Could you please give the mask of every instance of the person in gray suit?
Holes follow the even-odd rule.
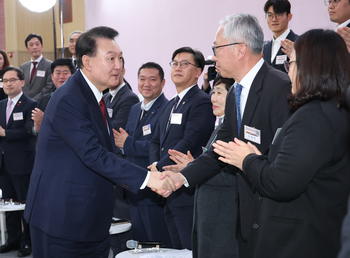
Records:
[[[46,59],[42,56],[43,42],[41,36],[36,34],[31,33],[25,40],[25,45],[27,50],[31,56],[31,60],[21,65],[20,68],[24,73],[25,77],[25,84],[23,88],[23,93],[27,96],[37,101],[44,95],[50,92],[52,88],[51,71],[51,65],[52,61]]]

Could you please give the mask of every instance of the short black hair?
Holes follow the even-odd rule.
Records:
[[[119,35],[119,34],[115,29],[105,26],[98,26],[100,27],[95,27],[90,29],[82,34],[80,36],[77,41],[76,46],[77,67],[81,68],[83,67],[82,59],[83,55],[88,55],[86,56],[92,57],[96,55],[97,47],[96,39],[101,38],[109,39],[114,40],[115,37]]]
[[[213,89],[216,85],[220,84],[224,84],[227,91],[229,91],[231,87],[235,82],[235,80],[234,79],[224,78],[220,76],[216,77],[213,83]]]
[[[29,41],[33,38],[38,38],[39,42],[40,40],[41,45],[43,45],[43,41],[41,36],[37,34],[33,33],[32,33],[30,34],[29,34],[25,40],[25,46],[28,47],[27,45]]]
[[[182,47],[176,50],[175,50],[172,56],[172,59],[173,61],[176,56],[177,55],[181,53],[189,53],[193,55],[195,62],[196,65],[200,68],[202,73],[205,65],[205,60],[203,55],[200,51],[192,49],[191,47]]]
[[[51,67],[51,74],[55,73],[54,72],[54,69],[58,66],[68,66],[71,73],[72,75],[74,72],[74,67],[72,63],[72,60],[69,58],[59,58],[52,62]]]
[[[125,60],[123,56],[121,57],[122,63],[122,67],[124,70],[125,66]]]
[[[10,71],[14,71],[17,72],[17,75],[20,80],[24,80],[24,75],[23,71],[19,68],[11,66],[8,66],[8,67],[4,69],[3,74],[3,76],[6,72]]]
[[[144,69],[156,69],[158,70],[161,81],[163,81],[164,77],[164,72],[161,66],[158,64],[154,62],[148,62],[144,64],[139,68],[138,73],[138,77],[139,75],[141,70]]]
[[[294,44],[296,59],[297,70],[296,79],[299,83],[295,93],[289,98],[291,107],[296,109],[313,100],[327,101],[334,98],[337,102],[339,108],[343,107],[348,109],[346,102],[346,91],[350,83],[350,57],[345,42],[341,36],[332,30],[314,29],[310,30],[298,37]]]
[[[265,3],[264,8],[264,12],[267,13],[269,8],[272,6],[275,14],[280,13],[287,13],[287,15],[290,14],[291,6],[290,2],[287,0],[269,0]]]

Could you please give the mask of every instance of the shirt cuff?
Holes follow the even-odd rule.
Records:
[[[143,183],[140,188],[142,190],[143,188],[144,190],[147,185],[150,177],[150,171],[148,171],[147,175]]]

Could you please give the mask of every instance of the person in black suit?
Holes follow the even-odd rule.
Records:
[[[54,61],[51,65],[51,78],[53,82],[52,91],[51,93],[46,94],[39,100],[38,105],[32,112],[32,120],[29,132],[30,133],[36,136],[38,135],[45,110],[48,103],[56,89],[62,85],[74,72],[74,67],[70,59],[66,58],[61,58]]]
[[[76,43],[79,37],[83,32],[78,30],[76,31],[74,31],[69,35],[68,40],[68,47],[69,51],[72,55],[72,57],[70,59],[74,68],[73,74],[77,69],[78,69],[76,57]]]
[[[221,76],[235,79],[235,83],[228,93],[226,101],[225,116],[223,124],[216,138],[225,142],[233,141],[235,137],[246,141],[251,140],[263,154],[268,149],[277,129],[283,125],[290,115],[287,96],[290,92],[291,85],[287,74],[277,70],[268,65],[262,57],[264,35],[258,21],[253,15],[242,13],[228,16],[222,21],[215,38],[213,49],[213,59],[216,63],[216,70]],[[248,250],[248,239],[253,229],[252,222],[254,202],[262,197],[252,188],[251,184],[247,179],[236,167],[228,166],[219,160],[216,153],[210,149],[178,173],[162,172],[163,176],[169,175],[175,182],[178,188],[187,182],[186,186],[193,187],[205,182],[216,175],[226,167],[236,174],[236,179],[238,191],[238,232],[239,254],[241,258],[245,257]],[[228,198],[235,198],[235,192]],[[220,239],[213,239],[213,241],[220,241]]]
[[[285,64],[292,82],[292,94],[289,105],[296,111],[276,134],[267,156],[262,155],[251,143],[247,144],[237,139],[231,143],[217,142],[214,146],[214,151],[218,154],[221,161],[238,167],[245,175],[262,197],[262,200],[255,202],[254,207],[253,225],[259,225],[250,236],[250,257],[269,257],[273,258],[286,257],[305,258],[314,257],[323,258],[336,257],[340,249],[340,233],[342,221],[347,211],[347,202],[350,190],[350,127],[349,108],[345,101],[346,91],[350,83],[350,60],[344,40],[335,31],[316,29],[305,33],[296,40],[290,61]]]
[[[24,74],[19,68],[11,67],[7,67],[4,72],[3,77],[4,92],[8,95],[8,99],[0,100],[0,144],[2,156],[0,164],[1,168],[0,175],[0,187],[2,191],[4,199],[11,199],[22,202],[26,201],[30,178],[34,162],[35,154],[35,137],[27,132],[28,127],[31,120],[31,112],[38,103],[22,93],[22,88],[25,84],[24,78]],[[6,212],[6,223],[8,235],[7,242],[0,247],[0,253],[5,253],[14,250],[18,250],[18,256],[23,257],[31,254],[31,244],[29,230],[29,226],[23,218],[23,212]],[[23,233],[22,230],[22,222],[23,224]]]
[[[214,128],[215,118],[212,112],[212,106],[208,94],[198,88],[197,81],[203,70],[204,64],[204,58],[201,52],[196,51],[189,47],[183,47],[174,51],[170,64],[171,68],[171,78],[175,85],[178,94],[165,106],[163,114],[160,118],[153,137],[151,141],[150,152],[150,161],[151,165],[148,168],[152,171],[162,171],[164,166],[175,164],[169,157],[168,150],[174,149],[184,153],[190,151],[194,157],[198,157],[203,151],[202,148],[208,140]],[[178,249],[191,249],[191,233],[193,222],[194,189],[181,189],[167,199],[164,210],[165,214],[165,219],[171,239],[172,247]]]
[[[145,168],[149,165],[149,154],[150,142],[155,132],[159,117],[162,115],[164,108],[168,102],[162,91],[165,85],[164,72],[162,68],[159,64],[153,62],[149,62],[142,65],[138,71],[138,88],[144,99],[143,101],[133,106],[130,111],[127,124],[125,130],[120,127],[120,133],[115,130],[115,142],[117,147],[122,148],[126,160]],[[126,192],[127,200],[128,201],[132,225],[132,239],[139,241],[162,241],[167,247],[171,247],[170,239],[164,218],[164,199],[149,189],[145,189],[144,191],[137,193]]]
[[[298,36],[294,32],[288,28],[288,24],[292,18],[292,14],[290,12],[291,6],[289,0],[268,0],[264,6],[265,17],[270,30],[273,32],[273,39],[265,44],[263,51],[265,61],[270,65],[275,68],[284,72],[286,72],[284,68],[284,62],[285,60],[289,61],[288,53],[281,43],[286,39],[293,43]]]

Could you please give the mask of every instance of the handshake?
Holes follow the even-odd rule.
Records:
[[[184,176],[180,172],[183,168],[187,166],[188,163],[193,161],[194,159],[189,151],[185,154],[175,150],[168,150],[169,156],[176,164],[163,167],[164,172],[158,172],[155,165],[150,165],[148,168],[151,172],[150,178],[148,182],[147,186],[160,195],[164,197],[168,197],[172,192],[178,189],[187,182]]]

